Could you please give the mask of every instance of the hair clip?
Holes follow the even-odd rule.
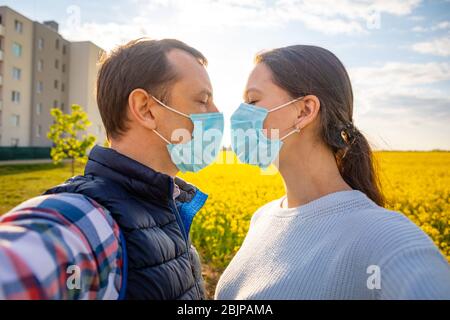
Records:
[[[347,132],[344,130],[342,130],[341,133],[340,132],[342,138],[346,144],[349,144],[349,138]]]
[[[356,134],[357,130],[353,124],[352,122],[349,122],[345,124],[344,129],[341,130],[340,134],[342,139],[346,144],[351,146],[355,141],[356,139]]]

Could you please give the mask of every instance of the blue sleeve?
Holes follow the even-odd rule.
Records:
[[[422,299],[445,300],[450,299],[450,267],[448,262],[436,247],[427,246],[425,247],[408,248],[398,252],[388,260],[384,264],[380,266],[381,282],[380,299],[424,300]]]

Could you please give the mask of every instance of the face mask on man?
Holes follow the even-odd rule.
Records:
[[[174,144],[164,137],[157,131],[153,130],[163,141],[167,143],[167,148],[173,162],[181,172],[196,172],[210,164],[215,160],[220,150],[224,128],[224,120],[222,112],[202,113],[192,114],[188,115],[168,106],[159,100],[152,96],[160,105],[171,111],[192,121],[194,126],[191,140],[185,143]]]
[[[283,144],[283,140],[292,134],[300,132],[300,129],[294,129],[279,139],[268,139],[264,133],[263,125],[268,113],[274,112],[304,98],[303,96],[269,110],[265,108],[245,103],[241,104],[231,117],[231,131],[232,135],[231,145],[233,150],[241,162],[258,166],[262,168],[267,168],[277,157]]]

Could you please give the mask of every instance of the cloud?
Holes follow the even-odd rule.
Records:
[[[414,144],[419,143],[430,148],[442,146],[449,147],[449,142],[444,133],[448,131],[448,124],[450,120],[450,98],[447,92],[440,89],[438,85],[450,80],[450,63],[412,63],[390,62],[379,66],[369,67],[350,68],[349,72],[354,90],[354,103],[356,123],[364,128],[378,148],[393,149],[415,149]],[[434,142],[426,141],[424,137],[430,137],[430,130],[437,138]]]
[[[435,85],[450,80],[450,63],[412,63],[390,62],[376,67],[368,67],[350,68],[349,73],[355,93],[355,112],[361,115],[369,113],[374,114],[378,113],[382,115],[386,112],[403,113],[407,113],[411,115],[414,113],[422,115],[422,112],[429,111],[429,107],[425,108],[421,108],[418,106],[425,106],[424,101],[427,101],[426,106],[432,106],[436,108],[435,110],[450,117],[450,98],[447,93],[434,86]]]
[[[427,84],[431,84],[443,81],[450,80],[450,63],[435,63],[437,62],[424,63],[388,62],[376,67],[362,67],[350,69],[352,80],[355,83],[373,87],[382,87],[383,89],[408,87]]]
[[[142,36],[149,36],[155,38],[176,37],[203,51],[211,61],[209,69],[215,92],[216,101],[224,112],[230,112],[240,101],[240,93],[244,86],[253,55],[259,48],[247,37],[240,36],[245,32],[264,37],[266,31],[287,31],[292,40],[297,40],[292,30],[304,31],[301,27],[324,34],[351,35],[367,35],[378,21],[383,28],[384,15],[402,16],[419,24],[425,23],[422,17],[412,15],[420,4],[419,0],[366,1],[336,0],[332,1],[320,0],[312,1],[290,0],[279,0],[268,3],[261,0],[228,0],[206,1],[161,0],[156,1],[134,0],[127,2],[134,15],[124,9],[107,24],[96,21],[85,21],[72,25],[62,25],[62,35],[71,40],[91,40],[108,50],[129,40]],[[405,149],[441,147],[450,148],[448,137],[450,116],[450,98],[445,90],[450,79],[450,63],[431,62],[427,63],[389,62],[366,67],[349,68],[355,95],[355,121],[383,148]],[[449,39],[435,34],[433,38],[414,44],[409,43],[408,48],[418,53],[449,57]],[[449,27],[445,20],[419,30],[426,32],[447,32]],[[372,42],[372,46],[383,45],[379,42]],[[374,56],[361,57],[366,61]],[[432,144],[428,139],[436,137]],[[350,42],[344,39],[343,44]],[[294,22],[294,26],[288,24]]]
[[[441,33],[447,33],[442,36],[435,37],[429,40],[415,43],[409,47],[414,51],[423,54],[428,54],[445,57],[450,56],[450,34],[447,32],[450,31],[450,21],[445,20],[426,27],[419,25],[412,28],[412,31],[418,33],[434,33],[435,35]]]
[[[375,149],[416,149],[419,145],[421,149],[450,148],[450,144],[448,139],[450,116],[450,98],[446,91],[440,90],[438,85],[450,80],[450,63],[414,63],[390,62],[378,66],[354,68],[348,69],[353,84],[355,100],[354,104],[355,119],[357,126],[361,128]]]
[[[415,32],[420,33],[428,31],[429,29],[426,28],[421,26],[416,26],[414,27],[413,27],[412,31]]]
[[[450,22],[448,21],[443,21],[431,27],[431,30],[434,31],[438,30],[449,29],[450,27]]]
[[[420,0],[377,0],[373,1],[365,0],[317,0],[313,1],[299,0],[280,0],[269,2],[261,0],[218,0],[214,1],[202,0],[193,1],[177,0],[129,0],[129,7],[139,8],[137,15],[128,19],[126,23],[112,23],[102,24],[94,21],[73,23],[62,25],[62,34],[70,40],[79,40],[87,37],[96,40],[106,49],[110,49],[125,39],[129,40],[143,34],[173,34],[177,36],[214,30],[226,31],[230,28],[257,28],[262,29],[282,27],[290,22],[297,22],[303,24],[306,28],[326,34],[367,34],[372,29],[380,27],[382,14],[389,14],[399,16],[408,15],[420,4]]]
[[[425,19],[425,17],[424,16],[412,15],[408,17],[409,20],[416,21],[416,22],[420,21],[424,21]]]
[[[413,44],[411,48],[416,52],[423,54],[428,54],[445,57],[450,56],[450,36],[444,36],[442,37],[436,38],[429,41],[420,42]]]
[[[443,21],[428,27],[424,27],[420,25],[413,27],[412,31],[421,33],[426,32],[435,31],[446,30],[450,29],[450,21]]]

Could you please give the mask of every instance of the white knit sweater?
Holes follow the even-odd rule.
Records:
[[[241,247],[219,280],[216,291],[215,299],[450,299],[450,268],[448,263],[428,236],[404,215],[379,207],[361,192],[354,190],[333,193],[296,208],[284,209],[280,207],[281,199],[270,202],[258,210],[252,218],[249,231]]]

